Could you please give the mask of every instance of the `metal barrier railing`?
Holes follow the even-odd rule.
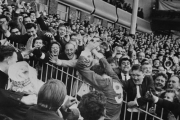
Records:
[[[70,96],[77,97],[78,95],[81,96],[86,93],[87,93],[92,90],[93,90],[90,84],[89,84],[84,81],[83,80],[82,76],[73,68],[69,68],[61,67],[48,63],[41,63],[37,61],[31,61],[31,60],[27,62],[38,71],[38,78],[43,81],[45,82],[49,79],[52,78],[57,79],[63,81],[67,88],[68,93]],[[168,114],[167,111],[162,108],[157,111],[156,107],[157,109],[157,106],[156,105],[152,106],[155,108],[155,112],[154,113],[150,113],[149,110],[151,106],[148,102],[145,109],[137,108],[138,109],[138,113],[128,112],[127,109],[127,95],[126,98],[123,102],[124,106],[122,105],[120,118],[121,116],[123,120],[163,120],[167,115]],[[180,120],[178,116],[176,120]],[[160,113],[158,114],[156,114],[156,112]],[[70,80],[70,84],[69,82]],[[17,45],[18,47],[18,44]],[[82,88],[83,87],[85,88]]]
[[[83,79],[80,74],[76,74],[79,73],[73,68],[66,68],[62,67],[60,68],[57,66],[49,63],[45,63],[44,65],[43,63],[40,74],[40,79],[42,80],[43,72],[44,70],[46,74],[44,82],[45,80],[45,83],[48,79],[49,78],[59,79],[59,80],[63,81],[64,83],[67,87],[67,91],[70,91],[69,94],[71,96],[77,97],[79,93],[79,89],[80,91],[82,86],[82,85],[86,85],[84,86],[88,88],[82,88],[83,89],[90,89],[91,85],[87,83],[82,80]],[[154,113],[149,113],[149,110],[150,106],[148,102],[145,109],[137,108],[139,110],[138,113],[130,113],[130,112],[126,110],[127,106],[127,100],[124,100],[123,103],[126,106],[121,108],[125,110],[120,110],[125,112],[121,114],[123,116],[123,120],[127,120],[129,118],[129,120],[163,120],[164,113],[163,115],[164,110],[163,107],[159,116],[157,115],[152,114]],[[32,66],[36,68],[37,67],[35,63],[35,61],[31,62],[29,62],[31,66]],[[71,82],[70,87],[68,84],[69,79]],[[59,75],[57,74],[63,74],[58,78]],[[88,91],[92,91],[90,90],[86,90],[85,94]],[[156,108],[156,105],[152,107]],[[63,78],[65,78],[64,82],[63,80]],[[70,69],[72,69],[71,73],[70,70]],[[67,78],[69,77],[70,79]],[[82,93],[81,95],[83,95]],[[135,114],[135,118],[134,116]],[[130,116],[130,118],[128,117]],[[53,70],[54,69],[56,70]]]

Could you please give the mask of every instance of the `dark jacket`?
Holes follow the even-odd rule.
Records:
[[[136,96],[136,90],[137,92],[136,87],[136,86],[133,81],[134,80],[130,79],[126,82],[127,83],[123,85],[125,86],[123,87],[127,94],[127,99],[128,103],[130,101],[134,101],[134,100]],[[150,89],[154,90],[154,84],[153,80],[151,76],[145,76],[142,83],[139,88],[140,89],[140,93],[141,97],[144,97],[147,91],[151,90]]]
[[[27,111],[26,118],[25,120],[63,120],[63,119],[59,117],[56,111],[46,109],[36,105],[37,106],[32,107]],[[60,109],[63,116],[63,118],[66,118],[70,113],[71,115],[71,112],[69,113],[64,112],[62,109]]]
[[[14,120],[24,120],[25,116],[26,116],[26,112],[29,108],[31,106],[24,105],[26,104],[21,103],[21,100],[22,98],[25,94],[17,92],[15,92],[7,90],[0,89],[0,114],[3,114],[13,119]]]

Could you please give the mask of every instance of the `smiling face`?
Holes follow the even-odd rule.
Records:
[[[51,48],[51,51],[52,55],[57,56],[59,55],[60,49],[59,45],[57,44],[53,44]]]
[[[144,77],[144,75],[142,71],[137,70],[133,70],[131,74],[131,78],[132,78],[134,83],[137,84],[142,84]]]
[[[146,75],[152,75],[152,65],[151,64],[147,64],[146,66],[146,64],[142,66],[143,73]]]
[[[166,80],[163,76],[159,76],[155,79],[155,83],[153,84],[155,84],[155,88],[159,90],[160,90],[165,86]]]
[[[121,66],[121,70],[125,72],[129,72],[131,68],[131,65],[129,60],[124,60],[123,62],[122,60]]]
[[[43,46],[43,42],[40,38],[39,40],[36,40],[34,44],[34,47],[38,48],[42,48]]]
[[[167,86],[168,88],[173,89],[177,89],[175,90],[179,89],[180,85],[179,80],[179,78],[175,76],[172,76],[169,80]]]
[[[59,30],[60,37],[64,37],[66,34],[66,27],[65,26],[61,26],[60,28],[59,26],[58,32]]]
[[[65,53],[69,59],[73,59],[73,58],[75,54],[75,46],[72,44],[67,44],[65,48]]]

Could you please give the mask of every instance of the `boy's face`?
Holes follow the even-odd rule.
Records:
[[[164,99],[169,101],[172,102],[173,102],[173,101],[175,94],[173,93],[167,93],[166,92],[165,97]]]
[[[34,47],[40,48],[44,46],[43,45],[42,40],[36,40],[34,44]]]

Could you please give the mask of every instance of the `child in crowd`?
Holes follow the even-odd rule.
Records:
[[[156,109],[153,107],[150,108],[149,112],[158,116],[159,117],[161,117],[162,111],[163,113],[163,120],[177,120],[177,116],[174,114],[173,113],[173,112],[166,109],[163,110],[161,107],[156,106]],[[169,101],[172,102],[179,103],[179,101],[176,94],[175,90],[169,89],[167,90],[166,91],[166,92],[164,96],[164,99]]]

